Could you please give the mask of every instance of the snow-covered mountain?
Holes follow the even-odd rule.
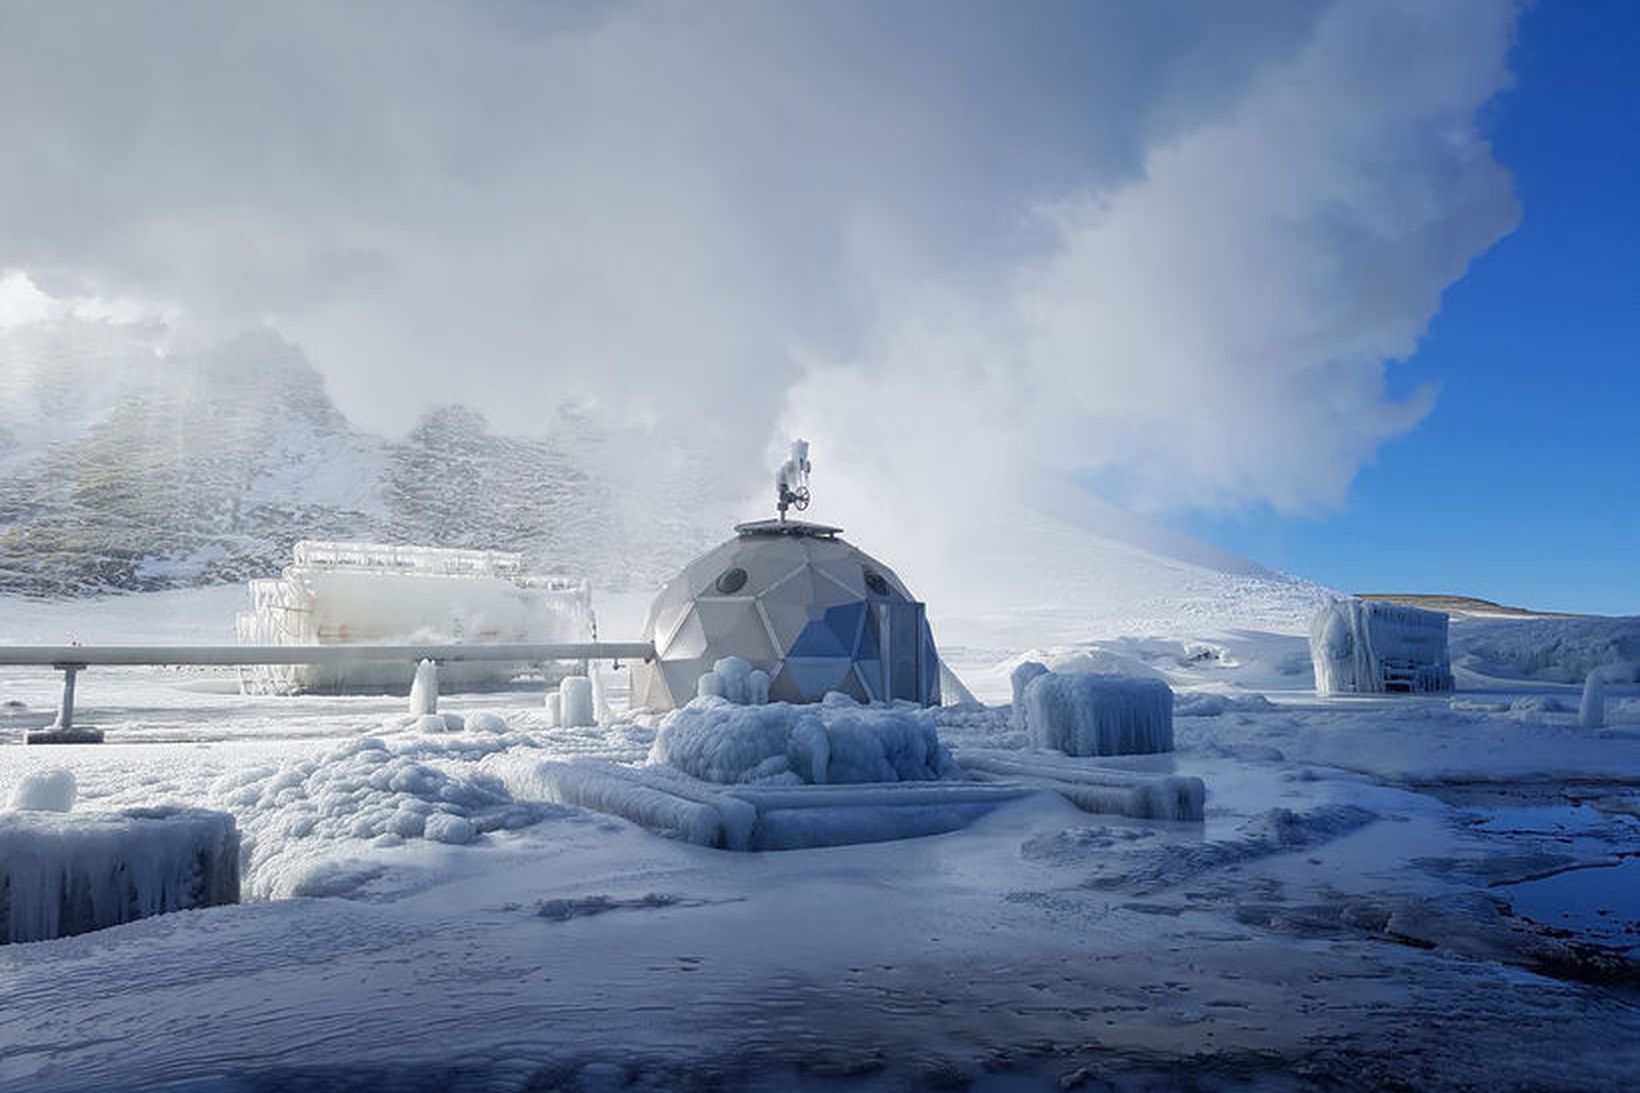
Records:
[[[401,440],[360,430],[340,412],[300,350],[266,329],[211,343],[178,343],[165,325],[71,320],[0,328],[0,593],[53,597],[208,585],[276,574],[299,538],[349,538],[521,551],[539,568],[585,575],[601,590],[649,590],[757,510],[733,503],[746,482],[726,482],[683,438],[615,426],[574,410],[551,411],[538,437],[501,436],[476,409],[450,405],[429,410]],[[964,644],[990,644],[1008,633],[1027,643],[1244,625],[1280,631],[1299,627],[1325,590],[1183,537],[1084,495],[1045,506],[995,495],[966,513],[943,511],[933,519],[902,505],[882,482],[849,488],[848,452],[828,451],[816,484],[819,502],[811,516],[841,522],[856,543],[891,562],[929,604],[943,631]]]
[[[519,438],[496,435],[477,411],[458,406],[431,409],[402,441],[375,436],[352,425],[329,400],[321,377],[297,349],[266,331],[207,345],[170,345],[163,327],[73,321],[0,330],[0,592],[55,596],[212,584],[277,573],[297,538],[357,538],[524,551],[536,566],[586,575],[606,588],[653,584],[716,534],[692,517],[659,518],[647,493],[672,488],[665,459],[645,482],[630,482],[607,455],[614,439],[585,417],[561,411],[544,437]],[[687,472],[680,457],[670,475]]]

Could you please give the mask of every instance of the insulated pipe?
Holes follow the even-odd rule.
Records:
[[[654,659],[652,642],[531,643],[513,643],[418,645],[182,645],[129,646],[115,645],[19,646],[0,645],[0,666],[48,666],[64,672],[64,686],[54,733],[69,734],[73,727],[76,674],[87,666],[134,666],[296,664],[340,665],[404,660],[441,662]]]
[[[651,642],[585,642],[581,643],[510,643],[383,645],[77,645],[60,646],[0,645],[0,666],[28,666],[201,665],[312,664],[332,665],[406,660],[414,662],[512,661],[653,659],[656,653]]]

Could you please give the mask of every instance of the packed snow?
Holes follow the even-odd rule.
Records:
[[[6,811],[4,825],[71,825],[141,809],[209,810],[231,817],[242,838],[241,903],[152,916],[88,934],[0,946],[8,1010],[0,1045],[0,1087],[36,1090],[149,1089],[907,1088],[1440,1087],[1627,1088],[1640,1070],[1640,899],[1640,694],[1636,619],[1454,619],[1450,630],[1454,694],[1316,697],[1304,615],[1281,605],[1210,617],[1191,607],[1166,627],[1160,591],[1154,615],[1097,616],[1078,603],[1038,607],[992,628],[966,618],[941,651],[980,702],[932,710],[833,704],[799,712],[706,697],[666,718],[620,716],[624,675],[601,669],[593,702],[618,714],[594,726],[551,717],[540,688],[440,695],[437,713],[408,717],[404,695],[240,696],[231,675],[209,670],[90,669],[79,678],[81,719],[108,732],[103,746],[23,747],[23,734],[52,720],[61,682],[56,672],[0,668],[0,803],[62,801],[50,772],[70,772],[78,789],[70,811]],[[1172,688],[1173,751],[1079,759],[1036,747],[1009,677],[1026,661],[1060,673],[1156,680]],[[219,640],[238,598],[206,591],[55,604],[7,601],[15,640]],[[653,806],[655,822],[638,824],[584,803],[593,791]],[[837,783],[880,762],[921,776],[897,784]],[[1585,682],[1599,669],[1601,726],[1586,724]],[[712,726],[751,724],[754,746],[729,745]],[[916,834],[921,837],[857,844],[872,829]],[[820,745],[825,734],[826,782],[809,784]],[[780,853],[728,853],[734,842]]]

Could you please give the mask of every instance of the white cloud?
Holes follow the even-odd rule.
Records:
[[[1088,483],[1132,507],[1271,505],[1286,512],[1340,504],[1354,475],[1385,440],[1417,424],[1434,402],[1429,388],[1398,399],[1386,395],[1386,367],[1412,353],[1447,286],[1518,218],[1511,183],[1476,130],[1475,113],[1504,83],[1514,12],[1510,5],[1371,2],[1331,5],[1298,50],[1264,65],[1218,116],[1148,145],[1139,174],[1042,207],[1058,250],[1015,265],[1007,290],[985,299],[932,290],[858,356],[818,362],[790,398],[786,427],[806,434],[849,480],[846,518],[862,532],[921,556],[923,569],[937,571],[952,539],[974,544],[1031,513],[1078,510],[1073,483]]]
[[[467,400],[505,429],[532,430],[564,399],[613,415],[712,433],[716,472],[743,488],[775,422],[811,433],[837,499],[926,488],[937,471],[922,453],[959,429],[971,487],[1001,495],[1019,481],[1099,480],[1136,504],[1332,504],[1382,440],[1418,420],[1428,398],[1385,399],[1383,362],[1409,353],[1448,283],[1514,220],[1509,182],[1474,131],[1474,113],[1502,84],[1515,7],[1508,0],[1225,3],[633,3],[579,5],[72,3],[0,6],[0,134],[12,169],[0,174],[0,269],[24,269],[53,296],[163,300],[206,329],[269,321],[308,350],[346,411],[370,427],[400,430],[426,403]]]

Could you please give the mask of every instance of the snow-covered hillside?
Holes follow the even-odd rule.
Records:
[[[693,474],[687,447],[654,455],[637,476],[613,451],[632,440],[576,411],[556,410],[539,437],[498,436],[478,412],[457,405],[431,409],[402,441],[374,436],[350,424],[330,401],[321,378],[298,349],[265,330],[214,343],[177,344],[164,325],[75,320],[0,328],[0,591],[45,597],[185,587],[275,574],[299,538],[385,539],[426,545],[522,550],[536,566],[585,575],[604,587],[651,586],[708,541],[709,502],[692,503],[685,485]]]

